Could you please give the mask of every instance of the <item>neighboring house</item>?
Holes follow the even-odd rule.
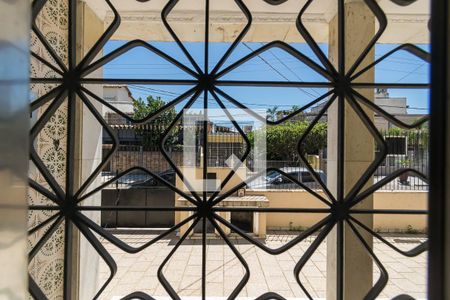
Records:
[[[135,100],[132,95],[132,94],[127,85],[104,85],[103,90],[103,99],[113,106],[117,109],[126,114],[131,115],[134,113],[133,106],[133,101]],[[125,120],[110,109],[104,108],[104,113],[106,121],[110,124],[124,124]]]
[[[375,104],[379,106],[391,114],[396,115],[404,115],[408,113],[407,110],[408,106],[407,105],[407,97],[391,97],[387,89],[383,88],[379,88],[375,90]]]
[[[386,88],[381,88],[376,90],[375,95],[375,104],[390,114],[394,116],[399,120],[406,123],[410,124],[421,118],[425,116],[425,114],[409,114],[408,112],[407,97],[391,97],[388,92]],[[386,130],[396,126],[389,121],[385,118],[380,116],[381,115],[376,114],[374,120],[375,126],[380,130]]]
[[[103,99],[126,115],[132,117],[134,113],[133,104],[134,99],[127,85],[104,85],[103,90]],[[134,127],[124,118],[109,108],[105,108],[103,112],[106,121],[116,133],[121,144],[135,144],[138,140],[136,136]],[[112,144],[112,138],[104,130],[103,139],[103,144]]]
[[[397,119],[408,124],[414,123],[417,120],[423,118],[427,114],[412,114],[408,113],[407,97],[391,97],[388,92],[386,88],[379,88],[375,90],[375,96],[374,100],[375,104],[384,110],[388,113],[392,115]],[[386,130],[390,128],[397,127],[381,115],[375,113],[374,119],[374,123],[376,127],[380,130]],[[310,112],[302,115],[301,117],[304,118],[306,117],[308,121],[312,121],[312,120],[321,110],[326,103],[322,103],[313,107],[312,107]],[[326,113],[321,119],[321,121],[326,122],[327,121],[327,117]]]
[[[154,170],[163,171],[169,168],[164,157],[158,149],[159,145],[155,143],[154,148],[145,148],[143,145],[143,137],[142,132],[146,132],[147,135],[157,134],[161,134],[162,128],[157,125],[145,124],[140,125],[136,124],[125,124],[109,123],[110,127],[115,133],[118,139],[120,145],[118,150],[114,155],[109,164],[105,167],[104,171],[114,171],[118,169],[122,171],[138,165]],[[240,157],[244,150],[244,141],[242,137],[238,132],[232,131],[230,127],[224,126],[219,126],[209,121],[208,128],[208,165],[213,166],[226,166],[226,160],[233,154]],[[195,156],[196,164],[201,166],[202,145],[202,136],[201,132],[197,132]],[[105,156],[109,152],[113,143],[113,138],[104,130],[103,139],[103,152]],[[180,152],[170,154],[182,163],[182,153],[178,149],[173,152]],[[178,141],[183,142],[183,131],[178,131]],[[183,127],[181,127],[173,130],[179,130]]]

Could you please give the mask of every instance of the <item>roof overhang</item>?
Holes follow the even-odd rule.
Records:
[[[245,4],[252,13],[252,26],[243,41],[252,42],[266,42],[276,40],[281,40],[287,42],[305,42],[297,31],[296,24],[299,12],[307,0],[291,0],[279,5],[271,5],[262,0],[245,0]],[[116,40],[125,40],[140,39],[148,41],[174,41],[162,23],[161,18],[161,10],[166,4],[168,0],[150,0],[146,2],[117,0],[113,2],[121,17],[121,25],[112,38]],[[381,0],[377,2],[386,14],[388,21],[388,27],[380,39],[379,43],[402,43],[406,42],[420,44],[429,43],[429,24],[430,15],[429,0],[419,0],[407,6],[400,6],[389,0]],[[244,15],[233,0],[211,1],[210,28],[210,42],[232,42],[240,32],[247,21]],[[192,0],[180,0],[168,17],[169,23],[184,41],[202,42],[204,29],[204,1]],[[302,18],[303,22],[318,43],[328,43],[328,23],[336,13],[337,9],[335,0],[312,1]],[[87,2],[105,23],[105,28],[113,18],[113,14],[104,0],[88,0]]]

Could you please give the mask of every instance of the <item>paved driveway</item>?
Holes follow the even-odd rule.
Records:
[[[295,265],[315,238],[311,237],[282,254],[275,256],[270,255],[241,239],[233,238],[234,243],[249,265],[251,275],[248,283],[239,295],[240,299],[252,299],[268,291],[274,291],[286,298],[299,299],[307,298],[296,281],[292,271]],[[108,249],[118,264],[118,272],[103,294],[101,299],[117,299],[134,291],[140,290],[160,299],[171,299],[156,277],[158,268],[178,240],[174,235],[162,240],[139,253],[133,255],[125,253],[108,242],[103,240],[104,246]],[[383,263],[389,274],[389,282],[379,298],[391,298],[404,292],[416,298],[426,298],[426,252],[414,258],[404,257],[378,241],[374,240],[375,252]],[[207,282],[206,291],[208,299],[223,299],[229,295],[244,275],[244,269],[229,247],[221,239],[209,239],[207,249]],[[201,240],[191,238],[181,245],[164,269],[164,274],[173,287],[183,299],[198,299],[201,294]],[[301,279],[313,298],[324,298],[326,286],[326,240],[311,258],[302,272]],[[411,249],[425,240],[422,236],[417,235],[387,236],[386,238],[400,249]],[[296,236],[291,232],[279,232],[268,235],[265,243],[271,247],[279,247]],[[150,240],[154,234],[122,234],[117,236],[128,243],[136,246]],[[102,281],[108,276],[109,271],[105,264],[100,264],[100,274]],[[374,265],[374,282],[378,277],[378,271]]]

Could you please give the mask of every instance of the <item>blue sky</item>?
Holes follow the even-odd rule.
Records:
[[[223,77],[224,80],[262,80],[285,81],[325,81],[324,78],[283,50],[272,48],[242,65]],[[143,48],[135,48],[112,61],[105,66],[104,73],[106,78],[136,78],[159,79],[192,79],[188,74],[147,50]],[[289,109],[294,105],[303,106],[328,91],[320,88],[304,88],[230,87],[223,87],[223,91],[253,109],[266,109],[277,105],[281,109]],[[413,83],[427,83],[429,76],[429,67],[427,63],[404,51],[400,51],[378,65],[375,70],[376,82]],[[132,84],[130,88],[134,96],[144,98],[148,95],[159,96],[167,102],[190,88],[189,86],[136,85]],[[427,90],[388,89],[391,97],[407,97],[407,103],[410,108],[408,113],[427,113],[429,105],[429,95]],[[150,43],[161,50],[175,58],[187,66],[193,68],[176,44],[172,42]],[[240,43],[221,69],[225,67],[263,45],[262,43]],[[211,70],[231,44],[225,43],[210,43],[209,69]],[[203,68],[204,43],[186,43],[185,45],[200,67]],[[318,60],[306,44],[290,44],[295,48],[318,63]],[[377,45],[375,54],[378,58],[398,45]],[[110,52],[126,42],[112,41],[105,46],[105,54]],[[322,50],[327,54],[327,45],[321,45]],[[423,49],[428,50],[428,45],[420,45]],[[211,101],[211,107],[218,107]]]

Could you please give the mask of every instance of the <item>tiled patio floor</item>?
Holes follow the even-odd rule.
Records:
[[[243,299],[252,299],[268,291],[274,291],[286,298],[307,298],[296,281],[292,271],[302,255],[316,237],[311,237],[284,253],[274,256],[270,255],[241,239],[233,239],[234,244],[245,259],[250,269],[250,279],[239,295]],[[175,235],[162,240],[137,254],[127,254],[108,242],[103,240],[104,245],[116,260],[119,271],[102,295],[101,299],[116,299],[138,290],[163,299],[171,299],[159,282],[156,271],[179,239]],[[418,299],[426,297],[426,252],[414,258],[405,257],[378,241],[374,239],[374,250],[389,273],[389,281],[380,298],[391,298],[402,293],[406,293]],[[214,299],[228,296],[236,286],[244,274],[244,269],[229,247],[221,239],[210,239],[207,248],[207,264],[206,293],[208,298]],[[165,276],[180,296],[186,296],[189,300],[201,295],[201,240],[191,238],[183,243],[171,259],[164,270]],[[313,298],[324,298],[326,285],[326,244],[324,241],[306,265],[300,278]],[[401,236],[388,236],[387,239],[402,250],[413,248],[426,239],[417,235],[403,235]],[[275,248],[284,244],[295,236],[292,232],[267,235],[266,245]],[[149,240],[155,235],[147,234],[121,234],[117,236],[127,243],[136,246]],[[103,281],[110,274],[105,264],[100,265],[100,274]],[[378,271],[375,265],[374,280],[378,280]]]

